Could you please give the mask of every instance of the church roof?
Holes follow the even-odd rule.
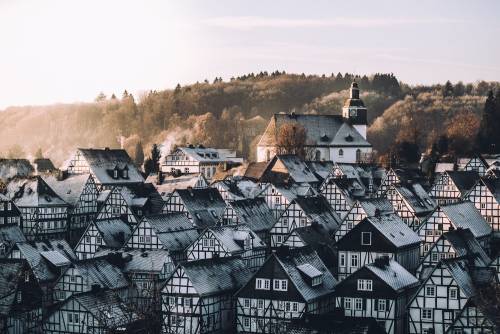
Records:
[[[281,126],[287,123],[297,123],[303,126],[307,132],[307,142],[309,146],[346,147],[356,146],[365,147],[371,147],[370,143],[366,141],[354,127],[345,122],[341,115],[333,115],[283,114],[274,115],[259,142],[258,146],[274,146],[277,133]]]

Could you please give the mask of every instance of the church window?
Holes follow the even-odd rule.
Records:
[[[362,150],[358,149],[356,151],[356,160],[358,163],[361,159],[361,151]]]
[[[318,161],[321,159],[321,153],[318,149],[315,153],[315,160]]]
[[[268,150],[266,150],[266,161],[270,161],[270,151]]]
[[[339,156],[343,156],[344,154],[343,149],[339,149],[339,153],[338,151]]]

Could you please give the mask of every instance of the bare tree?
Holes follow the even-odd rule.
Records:
[[[307,138],[307,131],[301,124],[288,122],[290,123],[285,123],[278,128],[276,135],[276,146],[278,154],[294,154],[305,160],[307,159],[311,159],[313,154],[312,148],[308,147]]]

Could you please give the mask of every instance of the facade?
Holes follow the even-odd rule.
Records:
[[[462,167],[463,170],[468,171],[473,171],[477,172],[480,176],[484,176],[489,166],[487,162],[479,155],[477,155],[469,159],[464,159],[465,163]]]
[[[18,243],[25,242],[27,241],[19,226],[16,224],[2,224],[0,227],[0,258],[4,258],[8,256],[11,252],[14,246]]]
[[[438,176],[429,193],[430,196],[436,201],[438,205],[443,205],[455,203],[462,200],[467,193],[469,192],[479,179],[479,174],[474,171],[445,171]]]
[[[317,194],[317,191],[309,185],[300,185],[292,183],[293,184],[285,184],[281,185],[269,184],[262,185],[264,190],[260,193],[265,199],[267,204],[274,214],[275,218],[279,218],[279,217],[290,203],[299,196],[312,196]]]
[[[494,316],[489,315],[488,312],[477,306],[477,304],[471,299],[460,312],[453,323],[446,332],[448,334],[462,333],[479,334],[479,333],[486,334],[491,334],[498,333],[499,327],[495,320]]]
[[[366,218],[355,226],[336,243],[336,248],[338,252],[338,279],[342,280],[365,265],[372,263],[378,258],[385,256],[395,260],[402,266],[411,273],[414,273],[418,265],[419,259],[419,250],[420,240],[417,234],[405,224],[403,222],[400,217],[394,214],[383,214]]]
[[[16,206],[9,198],[4,195],[0,193],[0,226],[9,224],[13,224],[21,226],[21,212]]]
[[[251,273],[240,258],[234,257],[227,257],[208,260],[191,261],[178,265],[167,281],[162,291],[163,333],[211,333],[234,332],[235,314],[235,304],[233,294],[251,277]]]
[[[330,160],[336,162],[342,162],[353,163],[363,161],[371,154],[372,150],[371,144],[366,141],[367,114],[362,101],[359,98],[359,90],[356,83],[353,83],[351,90],[351,98],[347,100],[343,110],[343,115],[325,115],[303,114],[275,114],[272,118],[267,127],[257,146],[257,162],[268,161],[275,155],[278,154],[277,150],[276,141],[279,131],[284,124],[297,124],[305,128],[307,135],[307,141],[306,150],[311,152],[310,160]]]
[[[229,204],[229,202],[250,198],[254,198],[262,191],[258,184],[254,182],[249,180],[245,180],[238,177],[227,177],[222,180],[214,182],[211,186],[216,188],[219,192],[226,203]]]
[[[198,173],[202,174],[209,181],[216,173],[218,165],[238,165],[242,163],[244,159],[236,157],[236,152],[228,149],[207,148],[200,145],[197,146],[191,145],[186,147],[180,147],[176,149],[171,153],[167,155],[161,166],[162,172],[173,173],[177,171],[183,174]]]
[[[480,179],[475,185],[466,197],[469,200],[474,203],[475,206],[484,218],[492,228],[494,232],[500,231],[500,179]]]
[[[367,318],[371,317],[376,319],[380,326],[389,334],[393,334],[406,333],[406,305],[419,284],[418,280],[404,268],[395,261],[385,257],[376,259],[374,263],[366,265],[361,268],[349,276],[337,285],[336,298],[336,307],[342,310],[346,316],[352,317]]]
[[[417,232],[422,241],[420,253],[422,257],[439,238],[445,232],[456,229],[469,229],[484,248],[489,248],[489,243],[492,229],[471,202],[466,201],[444,206],[438,206],[434,212],[426,218]]]
[[[145,183],[149,183],[153,185],[164,200],[172,193],[177,189],[185,189],[192,188],[196,189],[201,188],[206,188],[210,185],[207,180],[203,175],[199,173],[181,174],[176,174],[159,172],[158,174],[152,174],[147,177]]]
[[[336,212],[343,218],[354,203],[355,199],[364,197],[364,188],[354,179],[345,179],[329,177],[321,184],[319,191],[326,199],[335,212]]]
[[[286,184],[305,184],[315,186],[319,184],[319,180],[314,171],[309,168],[308,164],[296,155],[289,154],[285,155],[277,154],[267,164],[265,169],[259,179],[259,183],[270,183],[279,185]]]
[[[251,271],[255,271],[263,264],[266,257],[266,252],[267,248],[265,243],[248,227],[243,225],[223,226],[208,228],[201,234],[195,242],[187,248],[187,257],[188,261],[194,261],[204,259],[210,259],[222,257],[239,256],[245,264]]]
[[[143,183],[144,179],[139,171],[126,151],[122,149],[112,149],[108,148],[102,149],[88,149],[78,148],[65,167],[68,174],[91,174],[95,182],[98,186],[99,190],[107,189],[111,189],[116,186],[123,186]]]
[[[235,295],[237,300],[236,309],[237,316],[236,329],[238,333],[274,333],[282,324],[302,317],[307,314],[324,314],[334,309],[334,293],[337,282],[316,253],[308,248],[300,248],[287,251],[273,253],[256,273],[244,285]]]

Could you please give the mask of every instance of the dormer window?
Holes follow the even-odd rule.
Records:
[[[123,176],[124,178],[128,178],[129,177],[128,174],[128,170],[126,167],[123,171]]]
[[[357,282],[357,290],[360,291],[373,291],[373,281],[369,279],[358,279]]]
[[[117,179],[118,177],[118,171],[116,168],[113,172],[113,178]]]
[[[322,272],[312,265],[308,263],[307,263],[297,266],[298,271],[300,272],[304,279],[307,283],[314,287],[315,286],[321,285],[323,282],[323,272]]]

